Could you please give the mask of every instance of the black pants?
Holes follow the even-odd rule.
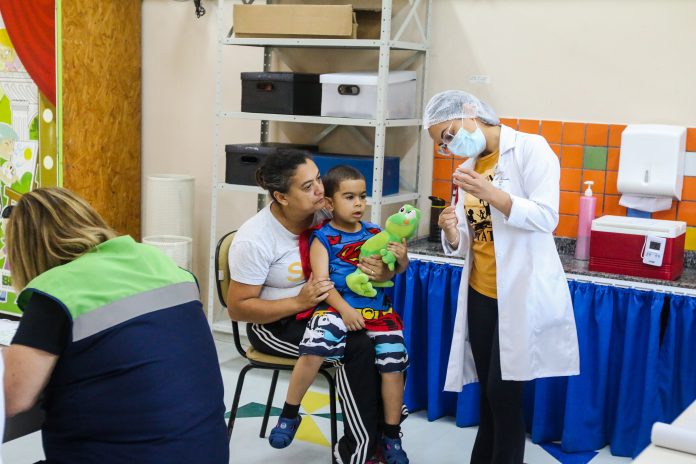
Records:
[[[348,333],[343,361],[339,366],[336,373],[337,392],[344,418],[344,436],[339,440],[338,449],[342,462],[346,464],[351,463],[363,464],[374,453],[380,434],[380,425],[382,421],[380,378],[375,366],[375,351],[373,343],[364,331],[353,331]],[[267,354],[294,357],[298,357],[298,347],[306,326],[306,321],[297,321],[293,317],[278,322],[264,325],[252,324],[247,325],[247,335],[254,348]]]
[[[500,351],[498,333],[498,311],[497,300],[481,294],[469,287],[468,302],[468,315],[469,337],[480,385],[480,423],[471,458],[471,464],[519,464],[523,463],[526,430],[523,414],[523,382],[501,380]]]

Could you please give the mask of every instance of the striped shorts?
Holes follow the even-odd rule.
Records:
[[[383,373],[401,372],[405,371],[409,364],[409,360],[404,341],[402,330],[384,331],[372,331],[368,330],[367,333],[372,340],[375,346],[376,356],[376,364],[378,372]]]
[[[332,311],[319,310],[314,313],[308,323],[299,346],[299,354],[320,356],[330,360],[340,360],[343,356],[345,348],[347,329],[340,315]],[[372,340],[375,346],[377,371],[381,373],[402,372],[407,368],[409,361],[401,330],[387,331],[373,331],[367,330],[367,334]]]
[[[313,313],[308,322],[302,339],[299,345],[299,355],[314,355],[323,357],[329,360],[337,360],[342,358],[344,353],[347,333],[347,329],[340,315],[330,311],[318,310]]]

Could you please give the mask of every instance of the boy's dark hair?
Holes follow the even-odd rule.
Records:
[[[310,152],[304,150],[296,149],[283,148],[276,151],[267,157],[265,163],[256,172],[256,182],[262,188],[268,191],[271,196],[276,192],[287,193],[290,185],[290,180],[299,165],[303,164],[312,159]]]
[[[324,189],[325,197],[332,197],[339,189],[340,183],[346,180],[365,180],[364,176],[360,171],[353,167],[348,165],[339,165],[330,169],[322,178]]]

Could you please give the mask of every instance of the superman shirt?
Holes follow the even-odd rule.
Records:
[[[358,232],[350,233],[338,230],[327,223],[313,233],[311,240],[318,239],[327,250],[329,257],[329,274],[335,288],[350,306],[361,311],[368,331],[384,331],[401,330],[403,326],[401,320],[392,307],[391,301],[382,288],[375,287],[377,295],[371,298],[358,295],[348,288],[346,282],[346,276],[355,271],[359,260],[360,249],[364,242],[381,231],[377,225],[361,221],[361,228]],[[317,310],[327,309],[327,305],[318,305]]]

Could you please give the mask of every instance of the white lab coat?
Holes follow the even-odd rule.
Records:
[[[500,140],[500,154],[493,181],[494,186],[510,194],[513,202],[509,218],[491,206],[491,214],[497,271],[496,275],[499,317],[499,339],[502,379],[522,381],[536,378],[579,374],[578,344],[572,303],[567,282],[552,234],[558,222],[559,188],[560,169],[558,159],[542,136],[522,133],[501,125]],[[453,250],[442,233],[443,248],[448,256],[464,258],[453,337],[445,384],[445,391],[461,391],[463,386],[478,381],[469,340],[469,330],[467,319],[468,283],[472,260],[469,256],[471,245],[471,229],[464,213],[464,192],[460,189],[456,212],[460,237],[458,248]],[[473,169],[476,160],[469,159],[462,166]]]

